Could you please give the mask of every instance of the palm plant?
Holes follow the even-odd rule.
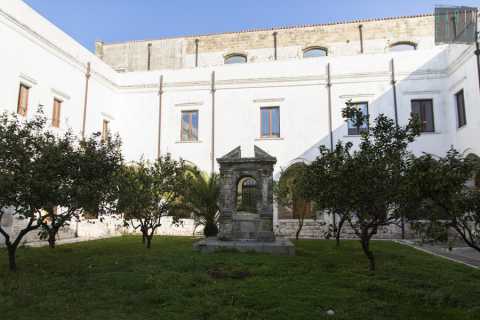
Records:
[[[204,235],[207,237],[217,236],[218,232],[219,205],[218,204],[220,193],[220,189],[219,176],[216,174],[209,175],[200,171],[194,167],[187,170],[189,182],[181,198],[179,199],[177,207],[177,212],[192,212],[195,223],[195,228],[202,225],[204,226]]]

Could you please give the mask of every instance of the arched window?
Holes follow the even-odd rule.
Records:
[[[322,57],[328,56],[328,49],[323,47],[319,47],[315,46],[317,47],[311,47],[304,49],[303,53],[303,57],[305,58],[309,58]]]
[[[239,54],[235,53],[233,54],[232,54],[225,56],[225,64],[238,64],[247,63],[247,56],[243,54]]]
[[[256,210],[257,196],[257,185],[256,180],[250,177],[247,177],[240,179],[237,188],[237,211],[242,211],[252,213],[256,213],[257,209]]]
[[[397,42],[391,45],[390,46],[389,50],[392,52],[411,51],[413,51],[417,49],[417,44],[413,42],[405,41],[401,41],[403,42]]]

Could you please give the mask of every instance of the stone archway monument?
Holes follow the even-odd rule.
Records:
[[[242,157],[242,149],[238,147],[217,160],[220,166],[221,192],[219,202],[220,211],[219,232],[217,238],[210,238],[199,241],[194,245],[195,249],[204,252],[211,252],[221,249],[233,249],[244,252],[249,251],[264,252],[276,254],[295,255],[295,249],[292,243],[285,239],[276,239],[273,230],[273,172],[277,159],[258,147],[254,145],[254,157]]]

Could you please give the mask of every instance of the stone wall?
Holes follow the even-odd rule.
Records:
[[[115,69],[121,71],[143,71],[148,69],[148,55],[150,45],[150,70],[191,68],[195,67],[196,40],[198,39],[199,63],[200,67],[223,65],[225,55],[232,53],[241,53],[247,55],[249,63],[270,61],[274,60],[274,40],[273,33],[277,31],[278,60],[301,59],[304,49],[313,46],[321,46],[327,48],[330,56],[344,56],[360,54],[360,35],[359,26],[362,26],[365,54],[386,52],[391,44],[401,41],[410,41],[418,44],[418,49],[431,49],[434,45],[434,15],[419,15],[419,16],[364,20],[350,22],[314,25],[261,30],[254,30],[208,35],[193,36],[146,41],[136,41],[121,43],[105,44],[97,41],[96,48],[96,54]]]

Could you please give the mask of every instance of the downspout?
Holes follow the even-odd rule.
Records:
[[[216,90],[215,85],[215,71],[212,71],[211,78],[211,92],[212,102],[211,127],[212,128],[211,135],[211,156],[210,154],[211,160],[211,174],[213,174],[215,169],[215,94]]]
[[[148,52],[147,61],[147,70],[150,71],[151,69],[151,56],[152,44],[150,43],[148,43],[148,47],[147,48]]]
[[[273,32],[274,46],[274,60],[276,61],[278,58],[277,49],[278,51],[277,46],[278,42],[277,41],[278,32],[274,31],[276,32]]]
[[[360,43],[360,53],[363,54],[364,52],[364,48],[363,31],[363,26],[361,23],[358,27],[359,31]]]
[[[392,58],[390,62],[391,80],[391,82],[393,93],[394,111],[395,123],[398,128],[399,123],[398,120],[398,103],[397,96],[396,83],[395,68],[394,59]]]
[[[331,81],[331,76],[330,63],[328,63],[326,67],[327,81],[327,85],[326,83],[327,88],[328,102],[329,132],[330,144],[330,149],[332,152],[334,148],[333,139],[332,110],[332,105],[331,86],[332,86]]]
[[[161,157],[161,129],[162,111],[162,107],[163,87],[163,75],[161,75],[159,81],[159,92],[158,90],[159,101],[158,110],[159,108],[158,125],[158,141],[157,154],[157,158],[160,159]]]
[[[395,124],[398,129],[399,124],[398,117],[398,103],[396,86],[397,80],[396,82],[394,58],[392,58],[390,62],[391,80],[391,81],[393,96],[395,123]],[[401,213],[401,219],[400,223],[401,231],[401,235],[402,239],[405,239],[405,215]]]
[[[480,32],[477,32],[476,35],[476,48],[475,52],[477,63],[477,69],[479,84],[479,90],[480,88],[480,45],[479,40]],[[478,20],[478,17],[477,18]]]
[[[89,80],[91,76],[91,63],[89,62],[88,61],[85,76],[85,84],[84,103],[83,118],[81,135],[82,139],[85,139],[86,121],[87,110],[88,102],[89,82]]]
[[[195,39],[195,67],[198,67],[199,49],[199,39]]]

